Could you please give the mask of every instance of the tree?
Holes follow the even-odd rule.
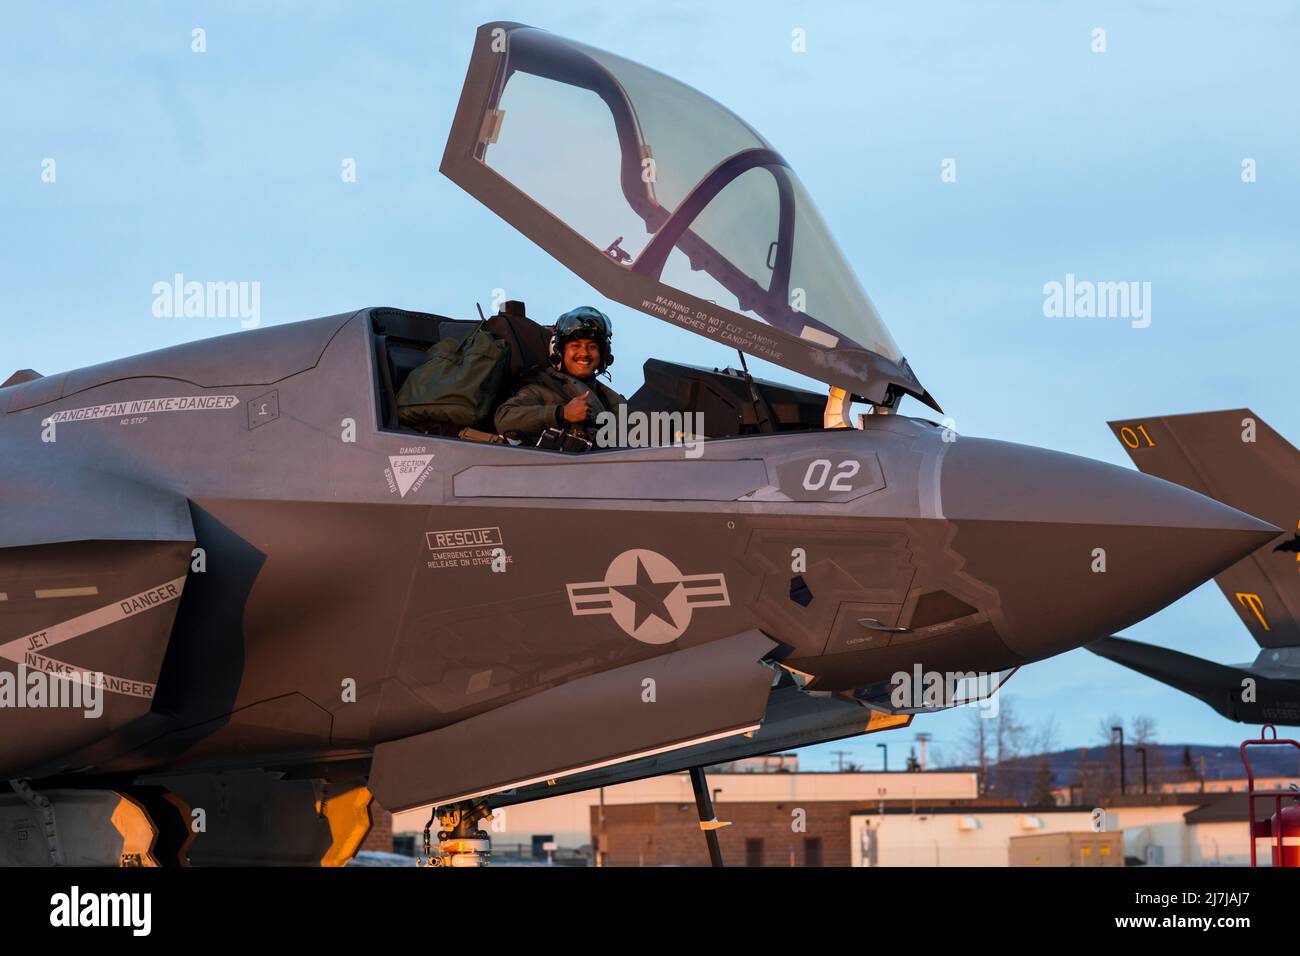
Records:
[[[1130,722],[1129,737],[1134,745],[1142,746],[1156,743],[1156,722],[1154,718],[1148,715],[1135,715]]]
[[[1105,751],[1099,764],[1090,768],[1091,786],[1088,792],[1087,801],[1095,805],[1105,798],[1118,794],[1120,790],[1119,758],[1119,738],[1112,728],[1123,726],[1124,722],[1122,715],[1113,713],[1099,720],[1096,731],[1099,742],[1104,746]],[[1126,739],[1126,749],[1130,741]]]
[[[1134,746],[1146,748],[1148,782],[1150,787],[1157,791],[1165,778],[1165,763],[1163,751],[1157,740],[1156,720],[1149,715],[1141,714],[1133,717],[1130,722],[1129,735]],[[1139,776],[1141,772],[1140,754],[1137,769]],[[1136,780],[1140,784],[1140,775]]]
[[[1051,805],[1055,803],[1054,786],[1054,779],[1047,753],[1045,752],[1040,755],[1030,803],[1034,805]]]
[[[1054,721],[1050,716],[1036,728],[1031,728],[1019,717],[1013,698],[1000,694],[996,716],[983,716],[983,711],[971,709],[963,738],[965,761],[979,767],[981,781],[980,794],[1011,798],[1023,803],[1043,803],[1042,792],[1050,794],[1054,781],[1048,756],[1055,745],[1056,729]]]
[[[1030,740],[1029,729],[1019,718],[1015,710],[1013,698],[1004,695],[1000,697],[997,716],[993,720],[993,741],[996,772],[991,791],[999,796],[1016,798],[1023,803],[1028,798],[1032,782],[1029,775],[1031,768],[1025,765],[1024,757],[1029,747]]]
[[[916,754],[915,747],[911,747],[906,762],[906,771],[911,772],[919,772],[921,768],[919,760]]]

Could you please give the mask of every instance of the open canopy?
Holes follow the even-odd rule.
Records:
[[[937,408],[911,370],[790,166],[757,132],[723,106],[674,79],[617,56],[524,25],[504,22],[481,26],[440,170],[609,298],[880,404],[892,404],[900,392],[912,394]]]

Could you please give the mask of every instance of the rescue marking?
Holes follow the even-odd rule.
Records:
[[[508,566],[513,564],[513,556],[504,553],[503,536],[499,527],[485,527],[464,529],[425,532],[426,544],[432,554],[426,565],[431,570],[462,567],[491,566],[499,552]]]
[[[694,610],[698,608],[731,606],[724,573],[684,575],[671,560],[659,553],[648,549],[630,549],[616,556],[611,562],[602,581],[566,584],[572,615],[577,616],[609,614],[623,631],[634,639],[650,644],[665,644],[680,637],[690,625]]]
[[[502,537],[499,527],[489,527],[446,531],[434,531],[426,532],[426,543],[430,550],[435,551],[452,548],[479,546],[498,546],[502,544]]]
[[[136,400],[68,409],[53,413],[42,420],[42,424],[58,424],[68,422],[122,417],[157,412],[225,410],[239,405],[239,398],[233,394],[168,397]]]

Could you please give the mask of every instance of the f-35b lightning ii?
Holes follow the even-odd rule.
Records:
[[[476,822],[497,805],[898,726],[912,719],[887,694],[891,675],[913,671],[1002,673],[1095,640],[1151,614],[1275,536],[1276,528],[1180,486],[1071,455],[955,434],[931,421],[896,414],[904,395],[938,409],[896,345],[786,160],[745,122],[691,88],[627,60],[520,24],[491,23],[479,28],[441,171],[610,300],[827,384],[828,394],[660,360],[649,361],[631,411],[702,415],[702,454],[688,458],[680,447],[600,449],[581,455],[407,431],[399,423],[394,395],[434,343],[467,335],[476,322],[378,307],[225,336],[44,377],[21,372],[0,389],[0,662],[11,686],[57,672],[60,685],[103,690],[102,712],[47,705],[0,707],[0,772],[14,790],[0,808],[6,862],[339,863],[356,851],[372,796],[391,811],[436,804],[442,828],[433,863],[477,865],[488,851]],[[486,326],[508,344],[514,373],[545,360],[546,331],[511,303]],[[852,428],[851,401],[870,407]]]

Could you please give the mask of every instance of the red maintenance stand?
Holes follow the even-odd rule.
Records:
[[[1300,866],[1300,804],[1300,791],[1293,784],[1291,789],[1279,789],[1259,790],[1255,789],[1253,769],[1247,756],[1247,747],[1290,745],[1300,751],[1300,743],[1292,739],[1278,739],[1276,728],[1270,723],[1263,727],[1261,738],[1244,741],[1238,749],[1246,769],[1248,784],[1248,821],[1251,837],[1251,866],[1256,867],[1256,840],[1263,838],[1273,838],[1272,866],[1277,867],[1286,866],[1293,867]],[[1255,799],[1269,797],[1275,800],[1275,813],[1269,820],[1255,821]],[[1292,798],[1292,805],[1283,807],[1284,797]],[[1294,838],[1290,844],[1285,843],[1287,838]]]

